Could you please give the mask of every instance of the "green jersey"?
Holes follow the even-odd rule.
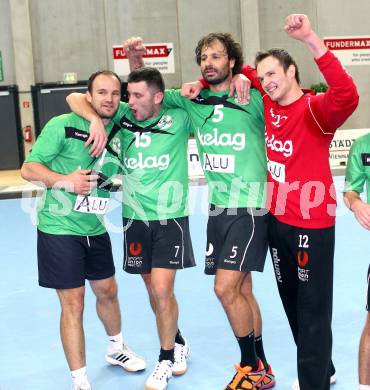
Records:
[[[79,169],[92,169],[102,172],[106,177],[111,177],[118,173],[119,169],[120,139],[120,134],[113,135],[118,129],[111,132],[113,125],[113,121],[106,126],[107,133],[112,136],[103,157],[97,159],[90,156],[84,145],[88,137],[90,122],[72,113],[58,116],[50,120],[45,126],[32,149],[31,154],[27,157],[26,162],[35,162],[43,164],[52,171],[62,174],[69,174]],[[103,220],[109,201],[109,192],[101,189],[94,189],[89,196],[84,196],[56,188],[47,188],[38,202],[38,229],[46,233],[53,234],[90,235],[97,235],[106,232]]]
[[[346,171],[345,186],[345,192],[350,191],[354,191],[360,194],[364,191],[364,186],[366,182],[367,196],[367,203],[370,203],[370,133],[369,133],[356,139],[351,148],[349,153]]]
[[[181,217],[188,215],[187,201],[188,197],[188,159],[187,152],[190,129],[190,121],[185,111],[178,109],[162,109],[157,117],[143,121],[137,121],[126,103],[121,103],[118,111],[113,121],[123,129],[122,136],[122,146],[121,159],[123,168],[122,189],[122,196],[123,204],[122,213],[125,218],[149,221],[150,220],[160,220]]]
[[[225,208],[256,207],[265,207],[265,197],[267,169],[264,136],[264,116],[262,98],[257,90],[252,89],[250,103],[245,106],[236,103],[234,98],[227,98],[229,91],[215,93],[205,88],[196,99],[189,100],[181,96],[179,90],[167,90],[165,94],[165,106],[172,107],[181,107],[186,110],[192,121],[198,149],[203,170],[208,183],[209,191],[209,202],[217,206]]]

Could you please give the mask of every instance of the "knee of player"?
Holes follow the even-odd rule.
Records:
[[[84,301],[83,299],[75,298],[71,298],[69,299],[65,299],[61,301],[61,305],[62,313],[65,315],[69,315],[75,317],[81,317],[83,313],[84,309]]]
[[[97,296],[98,301],[113,301],[117,299],[118,292],[118,288],[116,283],[110,283],[112,284],[108,285],[99,291],[99,295],[98,293]]]
[[[151,288],[153,296],[156,302],[156,303],[160,304],[162,302],[166,302],[171,299],[174,295],[174,293],[173,286],[169,286],[168,284],[157,283],[153,284],[152,282]]]
[[[229,284],[222,281],[216,281],[214,287],[214,291],[217,297],[223,304],[224,305],[230,305],[234,303],[237,297],[238,293],[237,289],[233,286]]]

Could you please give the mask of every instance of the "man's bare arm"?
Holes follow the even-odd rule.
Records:
[[[310,22],[307,16],[303,14],[291,14],[286,18],[285,23],[284,29],[289,36],[293,38],[301,41],[306,44],[306,45],[313,55],[315,59],[319,58],[327,52],[327,48],[324,43],[312,29]]]
[[[370,204],[363,202],[358,193],[354,191],[344,192],[344,202],[349,209],[352,210],[355,216],[358,221],[365,229],[370,230]]]
[[[35,162],[26,162],[22,165],[21,172],[21,176],[26,180],[32,182],[41,182],[48,188],[64,189],[69,192],[72,192],[83,195],[90,193],[92,188],[96,187],[98,175],[91,175],[91,170],[77,170],[69,174],[61,174],[53,171],[41,163]]]

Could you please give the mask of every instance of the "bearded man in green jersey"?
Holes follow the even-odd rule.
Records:
[[[147,380],[145,386],[149,390],[161,390],[165,389],[171,376],[184,374],[187,369],[186,360],[189,354],[189,346],[178,329],[178,307],[174,292],[174,283],[177,270],[195,265],[189,230],[187,201],[188,195],[188,179],[187,146],[191,128],[189,118],[183,109],[166,109],[162,106],[164,83],[158,69],[144,68],[131,72],[128,78],[128,86],[129,104],[121,103],[113,120],[123,130],[121,134],[122,146],[121,158],[123,169],[122,191],[123,205],[122,209],[124,230],[124,270],[130,273],[141,274],[148,290],[151,305],[156,317],[161,348],[159,358],[154,370]],[[67,99],[73,111],[94,123],[98,116],[83,94],[70,94]]]
[[[21,174],[27,180],[44,184],[46,188],[38,206],[38,265],[40,286],[56,289],[61,305],[61,317],[60,324],[61,338],[67,360],[72,376],[74,389],[87,390],[91,388],[86,375],[86,363],[83,324],[83,315],[85,288],[85,280],[88,279],[97,301],[97,312],[108,334],[109,342],[106,359],[110,364],[119,365],[129,371],[137,371],[145,368],[145,361],[137,356],[123,343],[121,329],[121,318],[117,293],[117,286],[114,276],[115,272],[110,239],[103,222],[103,217],[109,202],[108,182],[101,178],[114,176],[118,171],[117,157],[119,153],[120,143],[119,134],[111,119],[117,111],[120,100],[121,82],[117,75],[109,71],[101,71],[93,74],[89,79],[87,97],[101,119],[108,137],[108,143],[102,157],[98,159],[90,156],[84,145],[89,136],[89,122],[74,114],[61,115],[52,119],[47,123],[22,167]]]
[[[265,357],[262,341],[262,321],[258,305],[252,292],[251,271],[263,271],[267,248],[267,212],[264,208],[267,167],[265,154],[263,105],[261,95],[255,90],[251,90],[250,103],[244,106],[229,95],[232,76],[240,72],[243,62],[241,47],[228,33],[213,33],[204,37],[199,41],[195,51],[197,62],[204,78],[210,85],[210,90],[203,90],[197,98],[189,100],[182,96],[178,90],[170,90],[165,93],[164,105],[170,107],[180,107],[186,110],[191,119],[204,172],[208,184],[210,209],[207,230],[207,242],[205,272],[215,276],[215,292],[223,306],[241,350],[241,360],[237,367],[237,372],[226,389],[237,389],[252,388],[266,389],[275,386],[274,374]],[[123,44],[132,69],[143,66],[143,56],[145,49],[141,38],[132,38]]]
[[[344,195],[344,201],[347,207],[353,212],[355,217],[361,226],[369,231],[370,229],[370,132],[358,138],[352,145],[349,153],[346,171]],[[358,368],[359,376],[359,390],[370,390],[370,266],[369,264],[367,276],[367,315],[365,325],[361,336],[359,350],[359,364]],[[360,194],[364,192],[366,186],[366,201],[362,200]]]

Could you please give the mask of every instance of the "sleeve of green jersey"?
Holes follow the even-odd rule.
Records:
[[[254,106],[256,111],[257,119],[264,123],[264,109],[262,97],[259,91],[253,88],[250,91],[250,100],[251,102]]]
[[[122,102],[119,103],[118,109],[116,113],[112,119],[114,123],[119,123],[122,117],[126,115],[129,109],[129,107],[128,103]]]
[[[364,189],[364,185],[366,180],[366,176],[362,162],[361,157],[361,153],[358,149],[356,141],[352,146],[348,158],[346,172],[344,192],[353,191],[358,193],[362,193]]]
[[[51,161],[58,155],[65,144],[65,132],[64,121],[62,124],[59,118],[53,118],[46,124],[38,138],[36,142],[33,146],[30,155],[26,158],[25,162],[37,162],[46,165]]]
[[[187,100],[185,97],[181,96],[180,91],[179,89],[166,89],[164,95],[164,97],[163,104],[165,108],[185,108],[186,100]]]

